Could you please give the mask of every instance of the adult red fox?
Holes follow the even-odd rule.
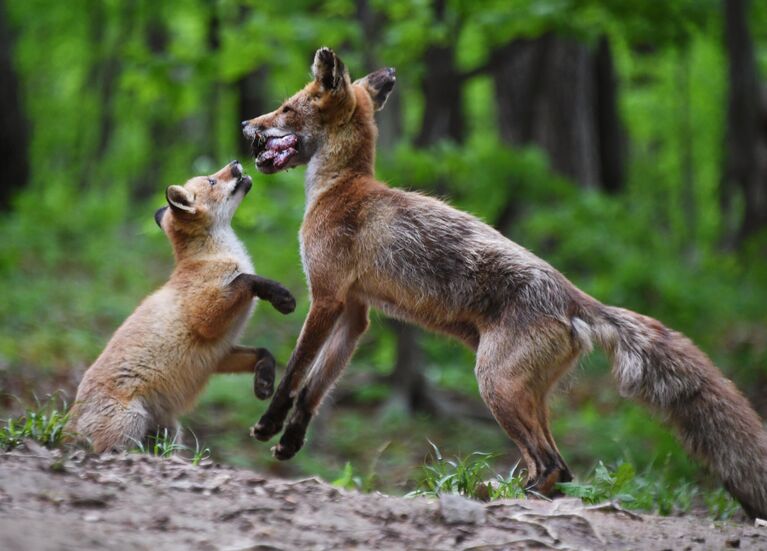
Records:
[[[476,372],[481,396],[501,426],[520,449],[527,465],[530,487],[547,496],[556,491],[556,484],[572,478],[549,430],[546,396],[553,383],[597,343],[610,354],[621,394],[638,399],[667,415],[691,453],[704,460],[751,515],[767,517],[767,433],[746,399],[687,338],[651,318],[620,308],[604,305],[578,289],[553,267],[474,217],[427,196],[388,187],[373,177],[377,129],[373,112],[382,108],[395,83],[394,69],[382,69],[352,83],[342,61],[328,48],[317,50],[313,64],[313,80],[273,112],[242,123],[245,136],[252,141],[257,168],[266,174],[305,164],[306,211],[300,234],[301,255],[311,294],[311,308],[284,376],[266,413],[251,430],[256,439],[267,440],[279,432],[295,400],[295,409],[274,452],[278,459],[290,458],[302,447],[307,426],[322,399],[346,365],[368,323],[368,307],[377,307],[392,315],[453,336],[476,351]]]
[[[275,361],[268,349],[237,346],[236,342],[253,309],[255,296],[267,300],[282,313],[292,312],[296,306],[293,296],[278,283],[255,275],[251,260],[230,225],[233,214],[253,184],[250,177],[244,175],[240,163],[234,161],[213,175],[193,178],[183,186],[172,185],[166,191],[168,206],[156,211],[155,220],[171,240],[177,264],[168,282],[145,300],[119,328],[95,363],[87,370],[79,386],[67,430],[78,438],[89,441],[96,452],[123,449],[142,441],[145,436],[161,428],[176,430],[176,416],[190,408],[212,373],[255,372],[254,391],[259,398],[268,398],[273,392]]]

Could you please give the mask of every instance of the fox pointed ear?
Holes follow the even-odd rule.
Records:
[[[324,47],[316,51],[312,67],[312,73],[315,79],[325,91],[334,91],[343,87],[344,81],[348,79],[348,73],[344,64],[338,56],[330,48]]]
[[[184,187],[176,185],[172,185],[166,189],[166,198],[171,209],[175,212],[190,214],[194,214],[196,210],[193,204],[194,201],[191,195]]]
[[[396,82],[395,68],[381,68],[354,82],[354,85],[363,87],[369,94],[373,102],[376,111],[381,110],[384,106]]]

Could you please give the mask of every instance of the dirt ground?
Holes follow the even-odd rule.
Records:
[[[437,499],[395,497],[341,490],[317,479],[291,480],[269,479],[254,472],[217,465],[194,466],[179,458],[162,459],[141,455],[89,456],[80,451],[64,456],[31,443],[13,452],[0,454],[0,549],[7,551],[89,550],[93,549],[232,550],[354,549],[439,550],[574,549],[767,549],[767,528],[690,517],[668,518],[629,513],[612,506],[586,507],[577,500],[508,500],[483,504],[452,495]]]

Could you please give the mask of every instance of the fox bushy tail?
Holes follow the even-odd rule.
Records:
[[[597,304],[591,312],[590,336],[612,356],[614,372],[622,395],[634,398],[662,412],[676,429],[689,452],[704,463],[719,476],[725,487],[740,503],[749,516],[767,518],[767,434],[758,415],[739,391],[687,337],[664,326],[656,320],[625,309]]]

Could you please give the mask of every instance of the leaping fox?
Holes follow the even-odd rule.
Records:
[[[691,454],[704,460],[751,516],[767,517],[767,432],[746,399],[690,340],[655,320],[631,311],[602,304],[577,288],[552,266],[474,217],[424,195],[391,188],[374,178],[376,131],[373,112],[382,108],[395,83],[394,69],[382,69],[352,83],[343,62],[330,49],[322,48],[314,55],[313,80],[274,111],[242,123],[244,135],[252,142],[257,168],[267,174],[308,163],[305,180],[306,208],[300,235],[301,256],[311,295],[311,308],[283,378],[266,413],[252,429],[253,436],[266,441],[281,431],[291,407],[294,411],[274,452],[278,459],[290,459],[302,446],[308,425],[326,393],[343,371],[368,323],[368,307],[377,307],[393,316],[456,337],[476,352],[476,375],[481,395],[496,419],[520,449],[527,465],[530,487],[547,496],[555,492],[556,484],[573,478],[550,433],[546,396],[553,383],[596,344],[608,351],[621,394],[636,399],[666,414]]]

